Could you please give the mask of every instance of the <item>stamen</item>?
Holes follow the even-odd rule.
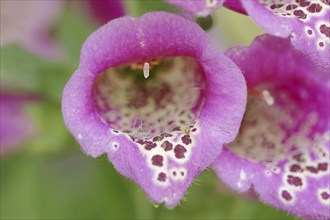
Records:
[[[272,105],[274,104],[274,99],[268,90],[263,90],[262,93],[263,98],[266,102],[267,104],[271,106]]]
[[[143,69],[143,73],[145,78],[148,78],[149,76],[150,67],[148,62],[145,62],[144,65]]]
[[[216,6],[217,2],[217,0],[206,0],[206,8],[214,8],[212,7]]]

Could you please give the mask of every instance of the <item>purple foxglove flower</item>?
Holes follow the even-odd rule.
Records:
[[[18,147],[21,143],[27,139],[32,137],[35,133],[34,127],[26,114],[23,109],[25,105],[29,102],[34,101],[35,97],[19,94],[10,93],[6,92],[0,92],[0,118],[1,116],[0,125],[0,154],[1,156],[6,154]]]
[[[246,12],[240,0],[225,0],[223,4],[223,6],[224,6],[229,9],[233,10],[242,14],[246,14]]]
[[[61,54],[59,48],[49,35],[50,27],[58,16],[62,6],[63,1],[42,1],[30,0],[18,1],[12,0],[10,1],[1,1],[1,20],[1,31],[0,46],[10,43],[19,43],[29,50],[39,55],[54,58],[58,58]]]
[[[97,20],[100,24],[104,24],[113,19],[117,18],[125,15],[123,1],[121,0],[88,0],[87,2],[90,9],[93,15]]]
[[[217,9],[223,5],[224,0],[165,0],[166,2],[175,6],[183,10],[191,13],[197,16],[203,16],[201,17],[207,16]]]
[[[330,52],[329,54],[330,46],[330,0],[269,0],[258,0],[244,1],[240,0],[247,13],[254,21],[268,33],[277,36],[285,38],[289,36],[291,37],[291,41],[295,48],[301,51],[312,58],[315,63],[325,69],[330,69]]]
[[[62,109],[66,125],[87,154],[96,157],[105,154],[119,172],[139,184],[151,199],[157,203],[165,203],[168,207],[175,206],[181,199],[194,178],[213,162],[220,153],[223,143],[228,143],[234,139],[238,131],[245,107],[246,89],[244,78],[236,66],[227,58],[215,50],[201,28],[190,20],[181,16],[163,12],[146,13],[141,18],[124,17],[112,20],[91,35],[83,45],[79,67],[66,86],[63,95]]]
[[[329,147],[330,133],[329,129],[330,109],[329,102],[330,98],[329,81],[324,83],[320,79],[328,75],[324,70],[317,67],[303,55],[297,52],[291,45],[289,38],[285,39],[267,35],[256,38],[250,47],[238,47],[229,49],[226,53],[240,68],[244,74],[248,85],[248,98],[247,107],[239,134],[233,143],[228,144],[212,167],[223,181],[235,190],[243,192],[253,187],[261,200],[271,205],[285,210],[292,214],[305,218],[318,219],[330,219],[330,202]]]

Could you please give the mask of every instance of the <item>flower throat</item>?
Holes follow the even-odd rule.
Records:
[[[123,132],[134,138],[141,138],[146,139],[180,130],[189,134],[189,128],[193,124],[201,109],[206,85],[203,71],[197,62],[193,59],[189,57],[170,57],[139,63],[134,63],[110,68],[99,74],[93,86],[93,96],[97,112],[103,122],[109,125],[113,129]]]

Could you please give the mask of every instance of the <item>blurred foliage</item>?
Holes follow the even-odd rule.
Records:
[[[210,15],[206,17],[199,17],[195,19],[197,20],[195,20],[198,25],[205,31],[208,31],[211,27],[212,29],[213,23],[213,19],[211,15]]]
[[[1,219],[145,219],[295,219],[285,213],[263,204],[257,201],[244,199],[239,195],[226,189],[219,191],[219,181],[213,172],[207,171],[195,180],[184,201],[177,207],[173,209],[168,209],[161,205],[157,208],[149,201],[144,193],[136,184],[117,173],[105,156],[95,159],[85,156],[64,125],[62,118],[60,101],[64,86],[78,65],[80,49],[87,36],[96,28],[78,14],[68,10],[63,13],[54,31],[54,35],[66,50],[66,58],[60,61],[49,61],[36,56],[15,45],[8,46],[0,49],[1,78],[25,91],[39,94],[42,98],[38,104],[28,107],[28,111],[35,122],[38,130],[38,136],[24,145],[19,151],[5,157],[1,158],[1,178],[0,215]],[[126,1],[133,15],[140,15],[147,11],[163,10],[178,11],[158,0],[156,1]],[[229,32],[237,22],[230,18],[232,25],[223,27]],[[243,36],[236,40],[242,41]]]
[[[45,101],[40,102],[32,105],[26,106],[27,110],[36,126],[37,130],[37,138],[32,138],[30,141],[31,145],[30,150],[36,153],[57,153],[70,147],[70,148],[76,146],[73,138],[68,132],[64,124],[62,116],[61,109],[59,104]]]
[[[216,24],[221,30],[221,34],[218,40],[225,40],[227,48],[239,45],[248,45],[252,42],[255,37],[264,33],[264,31],[253,22],[251,18],[245,15],[234,12],[226,8],[223,7],[215,11],[213,14],[212,14]]]
[[[74,69],[72,66],[65,64],[48,61],[29,53],[17,45],[11,45],[1,48],[0,49],[0,67],[1,79],[15,89],[32,93],[36,93],[42,96],[46,96],[50,99],[59,103],[61,99],[62,92],[65,84],[68,80]]]
[[[13,218],[48,219],[52,218],[67,219],[182,219],[283,219],[294,219],[285,213],[272,208],[256,201],[243,199],[236,193],[222,193],[217,190],[218,179],[212,172],[207,171],[197,179],[189,190],[185,200],[177,207],[173,209],[167,209],[161,205],[157,208],[148,200],[142,190],[137,186],[117,173],[104,156],[96,160],[83,155],[76,143],[73,150],[56,154],[38,154],[30,152],[27,149],[11,157],[1,161],[1,218]]]
[[[97,28],[93,26],[91,21],[83,16],[77,12],[64,11],[64,12],[54,31],[55,33],[55,37],[57,37],[62,46],[66,49],[67,55],[67,62],[75,63],[78,64],[80,55],[80,51],[83,43],[90,34]]]
[[[166,11],[174,13],[180,13],[180,11],[176,8],[173,6],[168,4],[162,0],[141,0],[137,1],[131,0],[124,1],[124,2],[127,7],[129,16],[130,15],[136,17],[140,16],[148,12],[157,11]]]

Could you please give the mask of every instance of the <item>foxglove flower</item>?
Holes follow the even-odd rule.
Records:
[[[246,89],[244,78],[236,66],[227,58],[215,50],[200,27],[190,20],[180,16],[164,12],[146,13],[141,18],[124,17],[112,20],[89,37],[83,45],[79,67],[66,86],[63,95],[62,107],[65,123],[85,152],[95,158],[106,153],[108,158],[120,173],[138,183],[152,200],[157,203],[164,203],[169,207],[175,206],[181,199],[194,178],[215,160],[222,148],[222,144],[232,141],[237,134],[245,107]]]
[[[189,12],[197,16],[199,16],[203,17],[207,16],[217,9],[223,5],[224,1],[225,0],[165,0],[166,2],[179,8],[187,12]]]
[[[227,145],[213,167],[220,178],[235,190],[243,192],[253,187],[262,201],[301,217],[315,219],[319,218],[326,219],[330,218],[330,208],[329,139],[330,99],[329,80],[325,82],[323,76],[328,76],[326,72],[316,66],[302,54],[298,53],[291,45],[290,40],[267,35],[256,38],[250,47],[238,47],[229,49],[226,53],[241,69],[246,79],[248,87],[248,96],[247,109],[244,116],[240,132],[235,141]]]
[[[58,1],[39,1],[33,0],[17,1],[13,0],[11,1],[1,1],[1,20],[1,29],[0,46],[11,43],[18,43],[34,53],[52,58],[58,58],[61,54],[59,47],[50,36],[50,28],[58,16],[64,2]]]
[[[307,55],[322,68],[328,70],[330,67],[330,52],[329,54],[330,46],[330,0],[324,0],[260,0],[248,1],[240,0],[247,14],[261,27],[268,33],[277,36],[285,38],[289,36],[291,37],[291,41],[295,48]]]
[[[12,151],[17,147],[23,142],[35,134],[35,129],[31,122],[31,121],[24,110],[24,106],[28,103],[36,101],[36,98],[30,95],[17,94],[10,92],[0,91],[0,114],[1,118],[0,123],[0,155],[2,156]]]
[[[223,6],[224,6],[229,9],[233,10],[242,14],[246,14],[246,12],[240,0],[225,0],[224,4],[223,2]]]

